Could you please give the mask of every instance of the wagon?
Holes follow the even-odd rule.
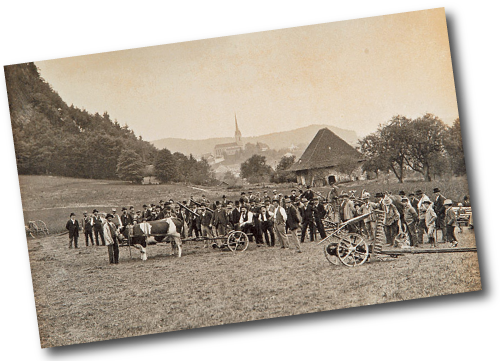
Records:
[[[362,265],[372,257],[380,255],[385,255],[394,258],[407,254],[440,253],[471,252],[477,252],[477,248],[468,248],[414,249],[406,248],[387,250],[382,250],[383,229],[381,219],[383,216],[383,212],[375,210],[377,218],[376,236],[374,241],[368,242],[369,237],[363,232],[363,227],[356,226],[373,213],[370,213],[359,216],[335,226],[334,230],[323,239],[318,244],[324,243],[324,255],[329,262],[336,265],[338,260],[344,265],[350,267],[354,267]],[[349,233],[348,229],[352,230]]]

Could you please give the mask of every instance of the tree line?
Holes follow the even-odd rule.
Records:
[[[377,174],[381,172],[392,172],[397,178],[399,182],[403,182],[409,170],[420,173],[426,181],[431,181],[433,177],[447,175],[463,176],[466,172],[460,124],[459,118],[456,119],[451,127],[444,124],[442,120],[433,114],[427,113],[421,117],[414,119],[399,115],[395,116],[385,124],[379,126],[376,132],[368,135],[359,141],[360,150],[365,157],[363,170]]]
[[[138,183],[146,176],[156,175],[162,182],[188,182],[201,185],[212,180],[212,175],[209,167],[205,160],[198,161],[192,157],[177,153],[171,154],[167,149],[159,150],[150,143],[137,136],[127,125],[121,126],[116,120],[112,121],[108,112],[91,114],[84,109],[80,109],[72,105],[68,106],[46,81],[41,77],[38,69],[34,63],[24,63],[4,67],[6,80],[17,165],[19,174],[46,174],[70,177],[100,179],[121,179]]]
[[[458,176],[465,175],[466,171],[461,131],[459,117],[455,120],[451,126],[447,126],[443,121],[433,114],[427,113],[421,117],[414,119],[399,115],[395,116],[384,124],[379,125],[377,131],[368,135],[359,141],[360,150],[364,157],[363,170],[376,176],[381,173],[393,173],[401,184],[410,172],[419,173],[427,182],[438,176],[453,175]],[[255,183],[271,181],[276,183],[295,182],[296,178],[295,173],[288,170],[295,161],[295,156],[287,157],[283,156],[274,171],[266,162],[266,158],[261,155],[254,155],[241,164],[240,173],[242,178],[246,178],[251,183]],[[338,165],[337,169],[342,173],[351,174],[357,163],[347,162]]]

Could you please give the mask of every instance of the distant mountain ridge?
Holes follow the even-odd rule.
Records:
[[[280,150],[294,145],[300,148],[304,148],[309,144],[320,129],[325,128],[329,129],[349,144],[353,145],[357,144],[358,137],[355,131],[342,129],[337,127],[325,125],[317,125],[315,124],[293,130],[273,133],[259,136],[247,137],[242,137],[243,144],[250,143],[256,143],[258,142],[267,144],[272,149]],[[229,143],[234,141],[234,137],[222,137],[220,138],[213,138],[198,140],[193,140],[177,138],[167,138],[151,141],[151,143],[159,149],[166,148],[173,152],[178,152],[186,154],[192,154],[195,156],[200,156],[207,153],[212,153],[214,148],[218,144]]]

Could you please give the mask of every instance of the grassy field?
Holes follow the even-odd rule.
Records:
[[[245,253],[237,254],[202,248],[201,244],[193,242],[185,244],[182,259],[170,256],[170,246],[162,244],[148,247],[148,261],[142,262],[139,258],[139,252],[132,248],[132,259],[127,248],[120,248],[120,265],[108,265],[106,247],[82,247],[78,249],[67,249],[67,235],[28,239],[28,245],[42,347],[50,347],[231,323],[285,316],[366,305],[481,290],[477,253],[407,255],[396,259],[385,257],[354,269],[330,264],[324,257],[322,246],[306,242],[300,255],[292,251],[272,248],[257,248],[253,243]],[[79,211],[101,205],[108,207],[132,204],[137,207],[143,203],[169,198],[182,199],[197,191],[180,185],[136,186],[119,183],[44,177],[20,177],[25,214],[41,219],[44,214],[50,215],[50,224],[64,224],[70,211]],[[475,239],[473,230],[457,234],[461,247],[475,247]],[[209,189],[207,196],[223,195],[236,196],[239,192],[230,193],[220,189]],[[373,184],[374,190],[382,185]]]

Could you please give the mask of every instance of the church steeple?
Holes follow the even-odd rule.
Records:
[[[237,119],[235,113],[235,140],[237,144],[241,144],[241,133],[238,127]]]

